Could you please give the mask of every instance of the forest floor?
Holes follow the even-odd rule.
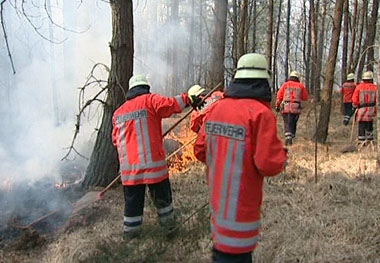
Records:
[[[284,172],[275,177],[265,179],[262,219],[261,241],[254,253],[254,263],[279,262],[367,262],[380,263],[380,177],[376,172],[376,152],[370,147],[366,147],[357,152],[341,154],[340,150],[349,144],[351,126],[342,126],[342,116],[339,111],[339,100],[335,98],[331,117],[328,141],[326,145],[318,145],[318,175],[315,183],[314,164],[314,144],[312,140],[314,129],[314,116],[312,111],[308,114],[308,106],[305,107],[298,124],[298,133],[295,142],[289,149],[289,164]],[[183,221],[196,211],[198,212],[180,227],[178,234],[169,240],[166,236],[165,231],[158,226],[155,210],[150,198],[146,199],[144,214],[143,232],[140,238],[126,242],[122,240],[123,218],[123,197],[121,185],[106,193],[105,198],[86,209],[53,237],[46,238],[42,245],[33,248],[20,250],[11,246],[3,248],[0,252],[0,262],[137,262],[195,262],[199,263],[210,262],[212,244],[209,228],[209,210],[206,204],[208,200],[204,166],[199,163],[193,163],[184,172],[171,175],[174,203],[179,222]],[[283,128],[282,120],[278,114],[279,133],[282,139]]]

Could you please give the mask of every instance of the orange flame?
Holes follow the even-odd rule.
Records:
[[[193,149],[193,143],[192,143],[188,145],[180,152],[183,154],[176,155],[172,157],[171,158],[168,162],[169,166],[169,173],[171,174],[180,172],[186,169],[192,163],[196,162],[197,160],[194,154]],[[172,132],[166,137],[172,139],[173,139],[179,142],[183,145],[192,140],[196,134],[192,131],[185,125],[184,125],[180,128],[180,132],[176,134]]]

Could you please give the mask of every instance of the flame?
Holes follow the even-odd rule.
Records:
[[[197,161],[193,151],[193,143],[188,145],[181,151],[182,153],[180,158],[178,155],[173,156],[169,161],[169,173],[177,173],[183,171],[188,168],[189,165]],[[173,139],[179,142],[183,145],[192,140],[196,135],[196,133],[195,133],[189,129],[186,125],[184,125],[180,127],[180,132],[176,133],[172,132],[168,134],[167,138]]]

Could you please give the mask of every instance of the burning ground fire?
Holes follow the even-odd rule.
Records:
[[[191,143],[188,145],[177,154],[172,157],[171,158],[168,163],[169,165],[169,170],[170,174],[181,172],[188,168],[189,164],[196,162],[197,160],[193,152],[193,143]],[[174,140],[181,144],[181,146],[194,139],[197,134],[193,132],[185,125],[181,125],[180,132],[174,133],[175,132],[170,133],[166,138]]]

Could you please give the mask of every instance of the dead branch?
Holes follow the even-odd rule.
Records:
[[[103,86],[103,84],[108,83],[107,81],[99,79],[95,76],[95,70],[99,67],[104,67],[106,71],[110,74],[110,70],[108,66],[102,63],[96,63],[92,68],[90,72],[84,85],[80,88],[79,103],[79,112],[76,118],[75,130],[71,144],[68,148],[68,152],[66,154],[61,160],[65,160],[70,154],[73,151],[81,157],[88,160],[88,158],[79,153],[75,147],[75,142],[80,130],[81,118],[85,113],[85,110],[91,106],[94,102],[98,102],[104,106],[107,106],[107,103],[99,98],[105,91],[109,90],[110,87],[115,87],[112,85],[107,85]],[[101,89],[90,99],[85,102],[85,92],[87,88],[94,86],[94,85],[99,87]],[[123,92],[121,93],[125,95],[124,90],[119,81],[117,76],[115,74],[116,82],[116,87],[120,88]]]
[[[7,0],[2,0],[0,4],[0,19],[3,33],[5,42],[8,55],[8,56],[10,60],[11,65],[13,73],[14,74],[16,74],[15,68],[12,56],[10,50],[7,34],[4,22],[3,12],[4,4],[5,4]]]

